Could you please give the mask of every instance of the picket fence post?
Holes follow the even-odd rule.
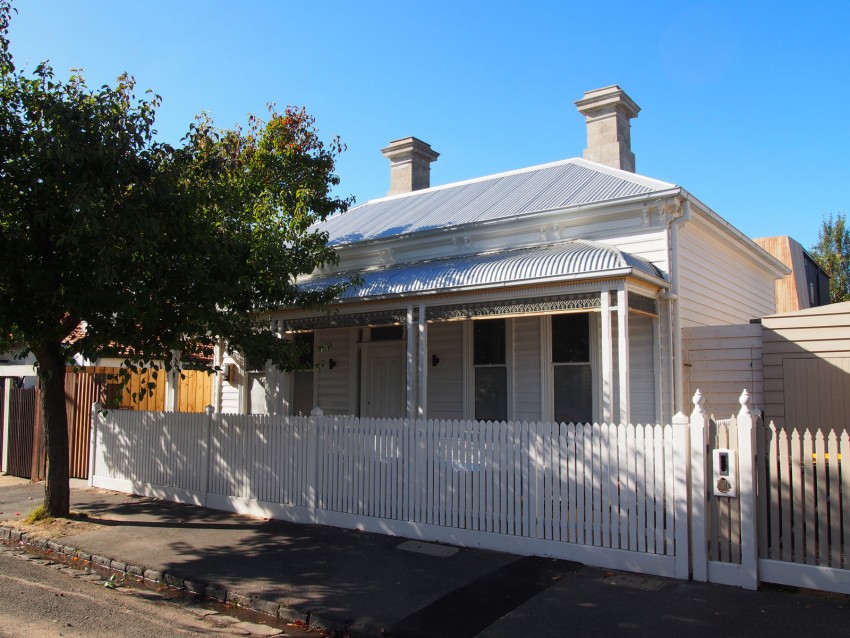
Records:
[[[319,447],[318,442],[319,432],[323,419],[323,411],[320,407],[316,406],[311,411],[308,428],[307,437],[307,450],[306,485],[305,503],[310,512],[310,517],[312,522],[317,522],[318,495],[318,464]]]
[[[202,505],[206,506],[208,501],[210,478],[212,470],[212,461],[213,457],[211,448],[212,444],[212,431],[215,424],[215,409],[211,404],[204,409],[207,416],[206,425],[206,432],[205,461],[203,465],[205,469],[203,476],[203,481],[201,487]]]
[[[702,405],[703,396],[698,388],[692,399],[694,407],[690,419],[690,466],[691,482],[690,513],[691,535],[691,554],[692,576],[694,581],[707,582],[708,576],[706,490],[706,450],[705,435],[707,424],[707,417]]]
[[[97,449],[97,428],[98,416],[102,408],[101,402],[93,402],[91,410],[91,422],[89,448],[88,481],[88,487],[94,487],[95,457]]]
[[[675,517],[675,576],[686,581],[690,574],[690,532],[689,523],[690,497],[690,439],[689,428],[690,420],[687,415],[680,412],[674,415],[672,422],[674,450],[674,488],[673,493]]]
[[[741,524],[741,565],[742,587],[755,590],[759,585],[757,544],[757,506],[755,464],[755,430],[754,426],[755,418],[749,406],[750,396],[745,388],[739,399],[741,407],[737,418],[738,440],[739,489]]]

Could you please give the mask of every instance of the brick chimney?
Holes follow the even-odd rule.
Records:
[[[438,158],[439,154],[431,149],[430,145],[414,137],[409,137],[393,141],[386,147],[381,150],[382,154],[390,160],[390,189],[387,195],[393,195],[410,192],[430,187],[430,164]]]
[[[617,85],[584,92],[584,97],[575,103],[580,113],[586,117],[587,129],[587,147],[583,152],[583,158],[615,168],[635,172],[635,157],[630,146],[630,119],[637,117],[640,107]]]

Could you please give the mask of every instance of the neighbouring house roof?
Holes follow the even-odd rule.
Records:
[[[348,289],[339,299],[364,299],[476,289],[549,282],[559,282],[596,277],[637,275],[663,285],[662,276],[654,266],[642,259],[624,252],[611,245],[595,242],[576,240],[530,248],[503,250],[459,257],[436,259],[375,268],[358,271],[363,281],[363,286]],[[343,273],[330,276],[312,278],[301,283],[306,290],[320,288],[347,280],[354,273]]]
[[[453,227],[603,202],[610,203],[622,199],[675,189],[676,185],[577,158],[562,161],[369,201],[318,225],[319,229],[327,231],[330,245],[341,245],[393,237],[426,230]]]

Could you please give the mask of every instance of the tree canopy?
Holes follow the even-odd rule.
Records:
[[[344,286],[306,292],[294,285],[298,276],[337,260],[323,233],[312,229],[315,223],[347,208],[350,200],[331,194],[339,179],[334,173],[335,159],[344,148],[336,138],[325,145],[305,109],[287,108],[282,113],[271,107],[266,121],[251,116],[245,129],[219,130],[207,117],[196,118],[179,148],[158,142],[153,125],[160,98],[150,92],[137,99],[133,77],[122,75],[114,86],[89,87],[80,71],[61,81],[47,62],[27,73],[14,67],[7,31],[12,10],[9,0],[0,0],[0,252],[0,341],[26,344],[38,362],[48,468],[45,505],[52,516],[68,513],[68,460],[63,371],[75,352],[91,360],[120,355],[127,369],[179,365],[172,353],[179,350],[186,361],[225,338],[230,348],[290,371],[300,364],[299,344],[277,338],[263,315],[280,307],[321,307],[337,295]],[[85,334],[71,345],[66,338],[83,322]]]
[[[811,255],[830,277],[829,290],[831,304],[850,300],[850,229],[846,224],[846,217],[842,212],[834,216],[830,215],[823,219],[817,242],[810,250]]]

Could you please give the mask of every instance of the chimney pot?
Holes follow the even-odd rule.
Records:
[[[617,85],[606,87],[585,92],[584,97],[575,103],[580,113],[586,117],[587,129],[587,147],[583,153],[583,158],[615,168],[635,172],[635,157],[630,145],[630,119],[637,117],[640,107]]]
[[[407,137],[393,141],[386,147],[381,150],[382,154],[390,160],[390,188],[388,195],[402,194],[430,187],[430,164],[438,158],[439,154],[432,149],[430,145],[414,137]]]

